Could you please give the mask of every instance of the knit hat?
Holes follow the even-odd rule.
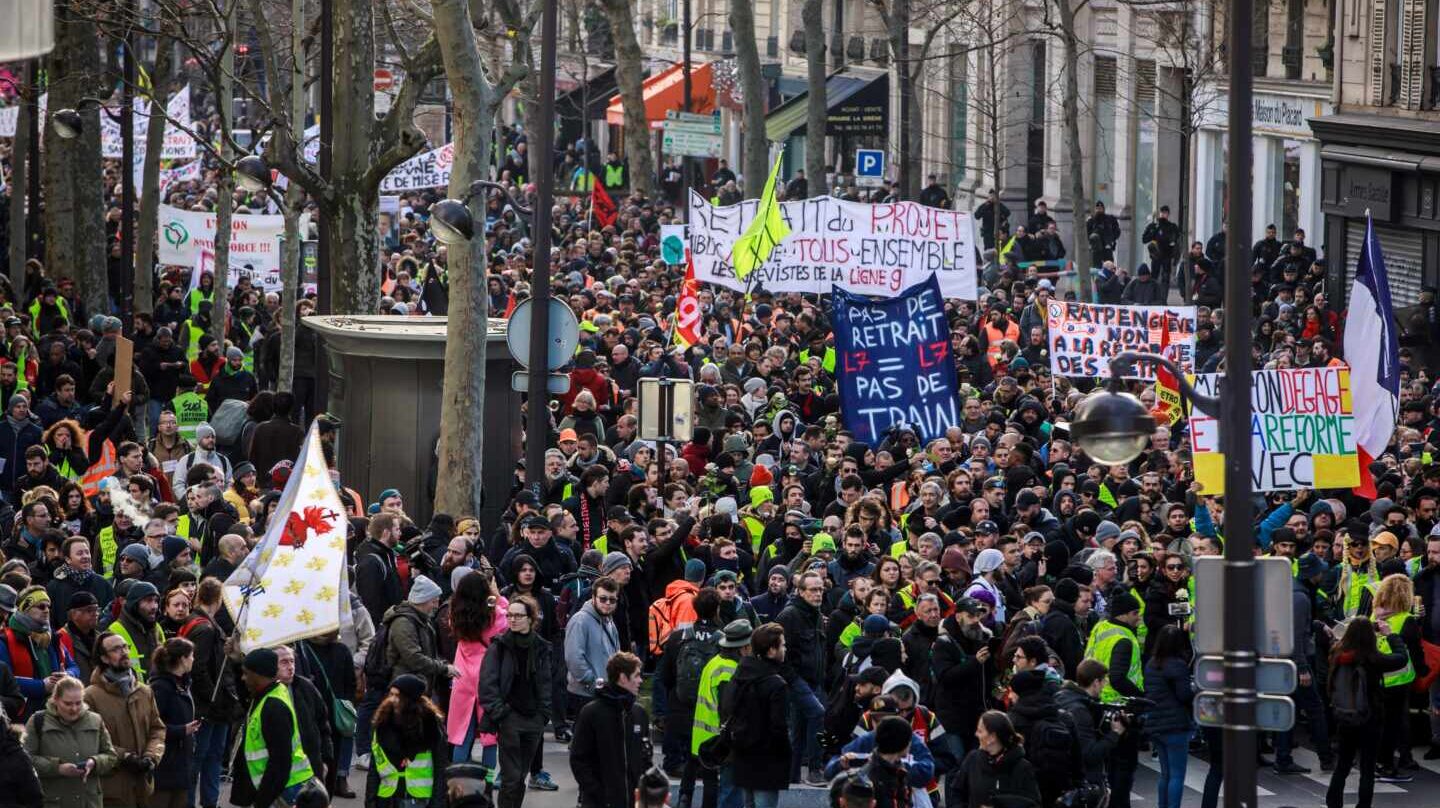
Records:
[[[944,571],[963,569],[965,559],[964,550],[957,546],[952,546],[946,548],[942,555],[940,565]]]
[[[684,570],[684,578],[687,582],[699,584],[704,581],[706,574],[706,566],[704,561],[698,558],[691,558],[686,562]]]
[[[412,700],[418,700],[424,696],[427,688],[426,680],[414,674],[407,673],[396,677],[391,683],[390,687],[397,690],[403,695]]]
[[[248,462],[242,462],[234,467],[232,474],[232,479],[238,479],[248,474],[255,473],[256,469],[252,463]]]
[[[98,605],[98,600],[93,593],[86,591],[78,591],[72,594],[67,605],[67,610],[81,609]]]
[[[812,554],[817,555],[823,552],[836,552],[837,548],[833,537],[827,533],[821,532],[816,534],[812,539]]]
[[[162,551],[166,564],[172,562],[190,547],[187,540],[178,536],[166,536],[162,542]]]
[[[244,353],[239,347],[232,346],[227,349],[226,354],[226,359],[236,359],[243,360],[244,357]]]
[[[1119,616],[1138,611],[1140,608],[1140,603],[1137,598],[1127,592],[1122,592],[1111,598],[1109,611],[1111,617]]]
[[[1308,579],[1326,572],[1327,566],[1323,559],[1320,558],[1313,553],[1306,553],[1297,560],[1297,573],[1299,578],[1304,579]]]
[[[278,674],[278,655],[276,651],[270,648],[259,648],[249,652],[245,657],[243,663],[244,669],[268,678],[275,678]]]
[[[196,434],[197,440],[209,437],[213,438],[216,437],[216,433],[213,427],[207,422],[203,422],[196,426]]]
[[[601,571],[602,575],[609,575],[613,572],[622,568],[634,566],[631,560],[624,552],[613,551],[604,556],[601,567]]]
[[[423,575],[418,575],[412,585],[408,600],[411,604],[422,605],[438,599],[442,593],[440,587],[429,578]]]
[[[750,490],[750,504],[752,508],[756,508],[763,504],[774,501],[774,493],[767,485],[763,486],[752,486]],[[764,467],[756,466],[757,471]]]
[[[1073,604],[1078,600],[1080,592],[1078,583],[1072,579],[1068,578],[1062,578],[1055,583],[1054,589],[1054,593],[1057,599]]]
[[[993,609],[998,605],[995,594],[983,587],[974,587],[967,593],[968,599],[973,600],[990,607]]]
[[[729,516],[732,522],[738,521],[738,505],[735,498],[731,496],[724,496],[716,500],[714,510],[717,515],[722,515]]]
[[[889,621],[885,616],[872,614],[867,616],[862,622],[862,633],[867,636],[883,636],[889,631],[890,625]]]
[[[725,437],[722,444],[723,452],[728,453],[739,453],[748,454],[749,450],[749,444],[745,435],[740,433],[735,433]]]
[[[51,604],[51,599],[47,591],[43,588],[35,587],[23,595],[19,601],[17,611],[23,612],[38,604]]]
[[[1097,527],[1095,533],[1095,540],[1097,544],[1103,544],[1107,540],[1113,538],[1118,539],[1120,532],[1119,526],[1115,523],[1109,520],[1102,520]]]
[[[147,571],[150,567],[149,553],[145,545],[141,543],[137,543],[128,545],[120,550],[119,558],[128,558],[140,564]]]
[[[152,584],[146,581],[137,581],[126,591],[125,600],[127,605],[137,604],[148,597],[159,597],[159,593],[156,587]]]
[[[722,630],[722,636],[718,643],[720,648],[742,648],[750,644],[753,630],[748,620],[742,619],[736,619],[725,626]]]
[[[1039,692],[1045,685],[1046,675],[1043,671],[1031,669],[1018,672],[1011,678],[1011,688],[1018,697]]]
[[[881,720],[874,731],[875,750],[882,754],[894,754],[906,751],[910,749],[913,732],[909,721],[899,716],[891,715]]]
[[[976,575],[982,575],[1001,567],[1004,562],[1004,556],[1000,550],[993,548],[987,548],[979,553],[973,563],[973,569]]]

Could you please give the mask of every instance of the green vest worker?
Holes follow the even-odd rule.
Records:
[[[1141,663],[1141,646],[1134,630],[1140,619],[1139,602],[1127,592],[1123,592],[1111,600],[1111,618],[1098,623],[1092,631],[1083,658],[1096,660],[1107,666],[1108,674],[1101,696],[1101,701],[1107,704],[1120,703],[1124,698],[1143,697],[1143,673]]]
[[[748,621],[738,618],[725,626],[719,643],[720,651],[705,666],[701,674],[691,736],[691,754],[699,755],[701,745],[710,738],[718,736],[721,724],[719,712],[719,692],[721,685],[733,678],[741,657],[748,654],[751,640],[752,628]]]
[[[187,373],[181,375],[178,384],[178,393],[172,401],[172,409],[176,417],[179,434],[193,445],[196,441],[196,432],[199,425],[207,421],[209,416],[209,407],[205,398],[196,392],[197,382],[195,378]]]
[[[302,747],[297,718],[289,688],[277,680],[279,661],[275,650],[264,648],[250,651],[244,659],[242,675],[253,701],[244,725],[243,743],[232,771],[236,772],[232,803],[268,808],[283,799],[283,804],[294,806],[303,787],[317,787],[314,773]]]
[[[392,800],[404,785],[402,799],[391,804],[425,804],[430,800],[435,788],[435,767],[433,750],[397,748],[394,732],[382,732],[378,723],[372,734],[371,751],[376,776],[375,795],[384,800]],[[389,714],[384,724],[393,730],[400,721],[400,705],[407,703],[413,706],[434,707],[424,700],[427,682],[415,674],[405,674],[395,678],[390,687],[391,693],[385,700],[399,699],[379,712]],[[437,735],[443,731],[437,715],[421,713],[419,719],[421,725],[428,723],[435,727]],[[391,745],[390,755],[386,752],[382,734]],[[418,734],[421,739],[426,735],[423,731]]]

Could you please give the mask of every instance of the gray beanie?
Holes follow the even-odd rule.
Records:
[[[631,559],[623,552],[613,551],[605,555],[601,567],[601,571],[602,575],[608,575],[621,568],[633,566]]]
[[[412,604],[421,605],[428,603],[441,597],[442,592],[439,586],[426,576],[422,575],[416,577],[412,585],[408,600]]]
[[[1095,530],[1095,540],[1097,544],[1101,544],[1106,540],[1112,538],[1118,538],[1121,532],[1119,526],[1112,521],[1108,520],[1102,520]]]

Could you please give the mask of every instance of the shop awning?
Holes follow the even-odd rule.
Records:
[[[826,80],[827,135],[844,135],[885,134],[888,105],[888,82],[886,73],[867,75],[847,71],[834,73]],[[807,124],[808,92],[802,92],[770,112],[766,120],[766,137],[772,141],[780,141],[791,135],[804,132]]]
[[[662,129],[668,110],[683,109],[684,79],[682,64],[676,64],[644,80],[642,89],[647,119],[651,129]],[[716,110],[711,63],[692,64],[691,73],[692,98],[691,111],[698,114],[712,114]],[[624,114],[620,96],[617,92],[606,109],[606,120],[610,125],[624,126]]]

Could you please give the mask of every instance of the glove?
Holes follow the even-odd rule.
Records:
[[[143,756],[138,759],[138,771],[143,774],[149,774],[156,768],[156,761],[148,756]]]

